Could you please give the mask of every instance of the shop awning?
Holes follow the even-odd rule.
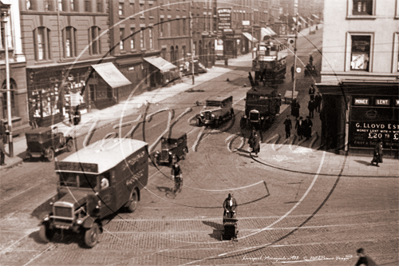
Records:
[[[300,19],[305,25],[307,22],[303,17],[299,16]]]
[[[249,33],[245,32],[241,33],[250,41],[253,42],[257,42],[258,40]]]
[[[145,57],[144,60],[146,61],[157,68],[163,72],[169,72],[169,71],[177,69],[177,66],[169,62],[161,57]]]
[[[296,24],[296,17],[292,17],[292,18]],[[298,25],[302,25],[300,21],[298,21]]]
[[[276,36],[278,35],[269,27],[265,28],[263,26],[261,29],[261,40],[263,40],[265,36],[271,36],[269,37]]]
[[[105,63],[101,64],[93,65],[92,66],[94,69],[101,77],[107,84],[113,88],[117,88],[122,86],[131,85],[132,83],[117,69],[113,63],[109,62],[110,63]]]
[[[314,19],[319,19],[319,17],[317,15],[313,14],[312,13],[312,17],[316,18]]]

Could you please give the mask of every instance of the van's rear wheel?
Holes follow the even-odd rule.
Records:
[[[99,234],[100,232],[99,227],[97,223],[94,223],[92,227],[85,232],[85,235],[84,240],[87,247],[91,248],[95,246],[98,242]]]
[[[133,212],[136,210],[138,203],[138,195],[136,189],[134,189],[131,194],[127,208],[128,211],[132,213]]]
[[[49,229],[48,225],[42,224],[40,227],[39,236],[43,243],[49,243],[53,237],[55,232],[53,230]]]

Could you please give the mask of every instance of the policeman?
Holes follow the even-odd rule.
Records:
[[[175,163],[172,167],[171,173],[173,180],[174,178],[175,184],[175,188],[174,193],[176,193],[178,189],[181,193],[181,188],[183,184],[182,171],[178,163],[179,162],[175,162]]]
[[[227,198],[225,200],[223,204],[224,212],[223,216],[228,216],[229,218],[233,218],[234,214],[235,216],[235,211],[237,207],[237,203],[232,193],[229,193]]]

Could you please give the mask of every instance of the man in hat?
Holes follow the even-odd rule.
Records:
[[[290,137],[290,133],[292,128],[292,123],[289,115],[287,115],[287,117],[284,121],[286,136],[286,138],[289,138]]]
[[[223,204],[224,212],[223,216],[228,216],[229,218],[233,218],[233,217],[236,213],[237,203],[234,197],[232,192],[230,192],[225,200]]]
[[[382,139],[379,139],[374,148],[373,157],[373,158],[371,162],[372,166],[375,162],[376,164],[376,166],[379,167],[379,163],[382,163],[383,161],[382,156],[383,158],[383,144]]]
[[[358,250],[357,248],[357,254],[359,258],[355,266],[375,266],[377,265],[370,257],[366,256],[363,248],[359,248]]]
[[[171,172],[172,176],[172,177],[175,183],[174,193],[178,192],[177,191],[181,192],[182,187],[183,183],[182,171],[177,161],[173,164]]]
[[[313,124],[309,116],[307,116],[306,121],[305,119],[303,127],[304,131],[304,135],[306,138],[306,140],[309,140],[311,136],[312,132],[312,128]]]
[[[297,129],[297,134],[299,138],[299,140],[301,140],[303,136],[303,126],[304,122],[302,116],[300,116],[299,119],[297,119],[295,126],[296,131]]]

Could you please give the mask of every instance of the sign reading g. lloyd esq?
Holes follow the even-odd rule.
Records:
[[[383,139],[384,147],[387,148],[391,147],[398,150],[399,142],[399,124],[390,122],[372,122],[374,123],[366,122],[351,122],[350,134],[350,138],[352,146],[363,147],[367,147],[374,146],[378,139]]]

